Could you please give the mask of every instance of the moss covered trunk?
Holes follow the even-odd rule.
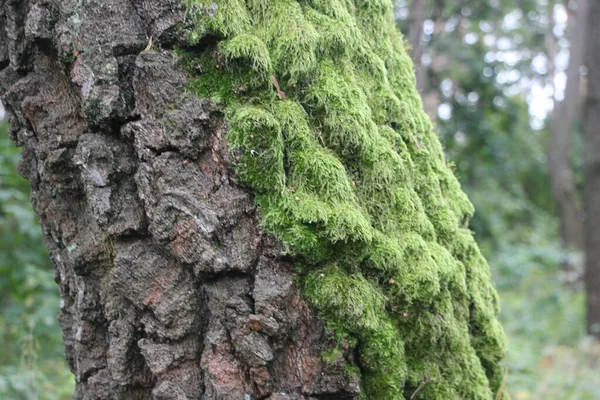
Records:
[[[418,97],[411,60],[394,25],[390,0],[43,0],[0,0],[0,92],[11,122],[11,135],[23,148],[22,174],[32,182],[32,201],[41,221],[63,300],[60,318],[68,359],[77,381],[75,398],[88,399],[492,399],[502,384],[501,359],[506,351],[503,332],[497,321],[498,303],[486,265],[467,226],[473,210],[452,172]]]

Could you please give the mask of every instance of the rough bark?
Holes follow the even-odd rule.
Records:
[[[600,188],[600,36],[600,2],[591,1],[590,7],[587,17],[587,50],[588,84],[583,127],[586,142],[585,149],[585,209],[586,213],[585,224],[585,235],[586,265],[584,279],[587,296],[587,327],[590,334],[600,338]]]
[[[583,248],[584,238],[583,220],[581,216],[580,201],[576,188],[574,172],[569,160],[572,140],[580,114],[580,69],[584,62],[586,27],[585,21],[587,17],[588,5],[588,0],[579,0],[576,16],[571,17],[570,26],[571,31],[570,44],[570,57],[567,72],[567,79],[564,100],[556,104],[552,117],[548,158],[549,173],[552,193],[558,209],[561,241],[565,249],[575,250]]]
[[[338,345],[299,294],[289,261],[281,257],[281,248],[258,228],[251,196],[233,182],[223,139],[226,131],[221,113],[208,102],[186,94],[186,78],[167,49],[178,42],[176,25],[182,23],[183,13],[177,0],[27,0],[0,0],[0,95],[8,111],[13,139],[24,148],[20,172],[32,182],[31,200],[41,220],[47,247],[56,268],[56,279],[63,299],[60,317],[68,361],[77,381],[74,399],[357,399],[360,391],[358,378],[346,371],[354,363],[353,348],[342,342],[343,356],[325,363],[322,354]],[[147,48],[151,36],[155,46]]]

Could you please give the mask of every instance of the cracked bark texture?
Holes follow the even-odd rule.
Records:
[[[356,364],[354,349],[342,342],[344,357],[325,363],[321,355],[339,345],[300,295],[289,259],[282,258],[280,245],[259,230],[251,196],[235,183],[224,142],[227,129],[217,106],[185,93],[186,78],[169,48],[185,44],[176,32],[184,17],[177,0],[0,0],[0,96],[8,112],[12,137],[24,150],[19,172],[31,182],[33,207],[40,217],[48,251],[54,263],[62,299],[60,318],[68,361],[77,381],[74,399],[358,399],[360,392],[359,377],[348,373],[348,364]],[[159,45],[160,50],[145,51],[150,37]]]

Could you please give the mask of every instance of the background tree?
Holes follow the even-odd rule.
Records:
[[[581,210],[581,197],[577,188],[577,179],[571,163],[572,144],[580,117],[581,82],[580,77],[584,59],[586,36],[586,20],[588,13],[588,0],[578,0],[576,13],[571,13],[569,19],[570,41],[568,66],[566,70],[566,86],[563,100],[555,103],[550,126],[550,141],[548,155],[548,162],[552,193],[557,206],[559,218],[559,229],[562,245],[568,250],[582,250],[584,241],[583,222],[583,216]],[[549,41],[556,42],[555,33],[551,31]],[[551,79],[555,78],[554,73],[549,73]],[[550,57],[557,55],[549,52]]]
[[[41,221],[63,300],[60,317],[68,361],[76,380],[75,398],[246,399],[372,398],[488,399],[502,396],[504,336],[496,317],[499,306],[486,263],[466,226],[473,211],[447,163],[416,90],[412,64],[394,26],[391,1],[318,1],[246,2],[237,0],[173,2],[55,0],[44,3],[3,1],[0,16],[0,92],[6,102],[13,139],[24,147],[20,171],[32,182],[32,201]]]

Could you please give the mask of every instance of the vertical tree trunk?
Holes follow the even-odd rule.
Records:
[[[567,80],[564,98],[560,103],[556,103],[552,116],[550,132],[550,142],[548,158],[549,173],[552,193],[558,209],[561,241],[564,248],[571,250],[583,249],[584,231],[580,208],[580,202],[575,183],[575,177],[569,158],[572,140],[576,128],[576,124],[580,117],[580,69],[584,62],[586,29],[585,21],[587,17],[588,5],[588,0],[578,0],[576,16],[572,17],[570,23],[570,56],[567,71]]]
[[[201,0],[0,0],[0,92],[11,122],[11,137],[24,148],[20,172],[32,182],[32,203],[40,218],[62,296],[60,320],[69,363],[76,379],[75,399],[339,400],[365,398],[380,400],[423,397],[437,400],[490,399],[501,386],[505,337],[497,319],[498,301],[487,266],[467,226],[473,210],[447,163],[415,88],[412,65],[395,30],[390,0],[342,2]]]
[[[32,203],[41,220],[63,299],[60,318],[69,363],[76,378],[75,399],[303,399],[307,398],[358,399],[359,378],[347,372],[343,356],[325,364],[321,354],[338,346],[299,294],[289,264],[279,256],[281,250],[257,226],[251,196],[229,181],[230,174],[223,139],[225,129],[222,116],[207,102],[185,93],[186,76],[176,65],[170,51],[146,50],[150,37],[166,49],[172,45],[173,28],[184,16],[178,1],[43,1],[0,0],[0,92],[7,105],[14,139],[24,148],[20,172],[32,182]],[[342,354],[353,364],[352,347],[342,347]]]
[[[426,81],[427,73],[426,67],[422,65],[421,59],[423,55],[424,47],[422,42],[423,26],[425,18],[424,11],[426,0],[412,0],[409,15],[410,20],[409,29],[409,41],[411,48],[411,56],[415,65],[415,72],[418,91],[423,95],[427,87]]]
[[[600,23],[600,3],[592,0],[587,17],[587,31],[588,39],[586,43],[587,50],[586,61],[588,72],[587,80],[588,84],[583,127],[585,138],[585,235],[586,265],[584,278],[587,297],[587,325],[589,333],[600,339]]]
[[[417,88],[421,96],[423,102],[423,106],[427,114],[433,121],[437,121],[437,109],[440,102],[439,93],[436,87],[432,89],[428,75],[428,66],[424,65],[422,61],[422,57],[426,47],[422,40],[423,32],[423,26],[425,19],[425,9],[430,3],[426,0],[412,0],[409,12],[409,17],[410,21],[408,29],[409,41],[411,48],[411,57],[415,66],[415,73]],[[440,33],[441,28],[443,21],[440,15],[443,4],[436,1],[433,5],[433,11],[430,16],[434,21],[435,27],[434,36]],[[437,64],[440,59],[437,55],[433,54],[434,59],[431,64]]]

